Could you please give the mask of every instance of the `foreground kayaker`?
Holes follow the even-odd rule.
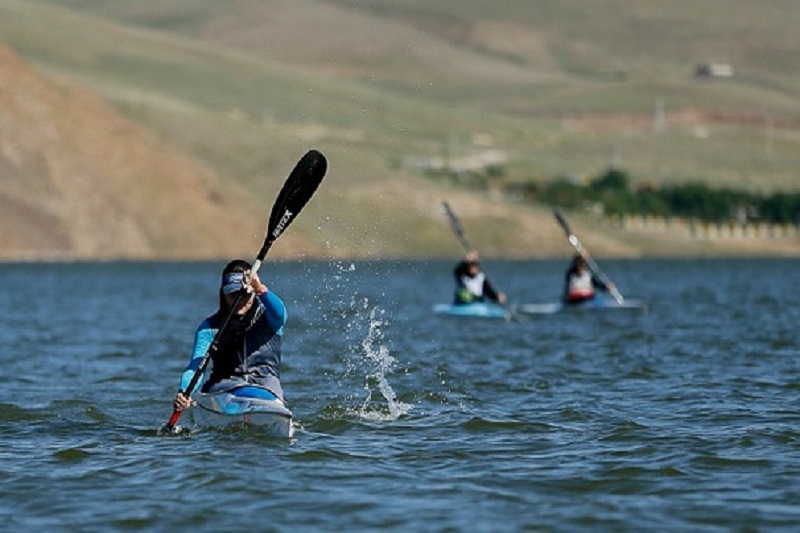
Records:
[[[178,411],[186,409],[192,405],[191,394],[197,391],[197,386],[187,397],[181,392],[187,387],[205,355],[217,331],[234,304],[239,293],[244,293],[242,298],[220,340],[218,349],[211,357],[211,372],[200,390],[205,393],[225,392],[249,385],[267,391],[283,402],[284,397],[280,379],[281,353],[281,337],[287,318],[286,308],[281,299],[261,282],[257,274],[251,275],[251,264],[244,260],[238,259],[230,262],[223,270],[219,295],[219,309],[201,323],[197,329],[191,358],[181,378],[181,389],[173,400],[173,408]]]
[[[478,259],[478,255],[476,251],[471,251],[466,254],[464,259],[458,263],[454,270],[454,275],[456,283],[455,299],[455,304],[465,304],[488,301],[504,304],[506,301],[506,295],[495,288],[481,268]]]
[[[608,291],[613,290],[614,285],[604,283],[593,274],[588,267],[586,260],[580,254],[576,254],[573,258],[565,276],[565,282],[563,299],[565,304],[579,304],[593,299],[596,295],[595,290]]]

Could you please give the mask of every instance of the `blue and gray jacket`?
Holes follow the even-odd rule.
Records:
[[[281,351],[281,338],[287,318],[286,307],[280,298],[270,290],[263,295],[257,296],[250,309],[242,316],[235,315],[221,337],[218,350],[212,356],[210,374],[202,386],[202,392],[221,392],[246,385],[253,385],[265,388],[283,400],[283,393],[280,381]],[[225,317],[219,310],[202,322],[197,329],[191,358],[181,378],[181,390],[185,390],[199,367]]]

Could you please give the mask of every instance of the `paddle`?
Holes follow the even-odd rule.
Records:
[[[269,250],[275,241],[291,223],[311,198],[317,189],[327,170],[327,161],[323,154],[315,150],[309,150],[298,162],[288,177],[277,197],[271,211],[265,239],[251,270],[251,275],[256,274]],[[219,342],[245,292],[239,292],[224,320],[191,380],[182,393],[188,397],[204,374],[205,369],[212,356],[219,348]],[[181,411],[174,410],[164,429],[171,432],[181,416]]]
[[[447,201],[443,201],[443,206],[453,231],[465,251],[469,253],[476,250],[470,246],[470,244],[466,238],[464,230],[458,218],[449,205]],[[510,313],[511,311],[507,304],[497,302]],[[484,274],[491,285],[495,286],[489,279],[489,277],[484,268]]]
[[[553,214],[567,235],[568,241],[583,258],[590,269],[594,274],[608,289],[610,293],[619,304],[623,303],[624,299],[620,292],[616,289],[615,285],[602,271],[597,264],[591,257],[583,246],[578,238],[572,231],[560,211],[556,207]]]

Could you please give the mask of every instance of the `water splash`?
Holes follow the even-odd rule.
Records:
[[[359,416],[364,419],[374,421],[396,420],[411,410],[411,405],[399,401],[387,378],[391,372],[396,359],[391,355],[385,343],[383,328],[387,321],[377,317],[384,313],[377,307],[370,310],[368,332],[361,345],[367,372],[364,386],[366,397],[358,412]],[[376,389],[386,402],[385,406],[379,406],[374,399]]]
[[[323,311],[317,332],[325,332],[323,342],[330,342],[335,351],[341,350],[342,345],[348,346],[343,358],[333,360],[328,374],[335,377],[332,385],[342,390],[342,394],[332,400],[341,405],[348,404],[340,413],[363,420],[374,421],[393,421],[411,410],[411,406],[399,402],[387,378],[392,372],[396,361],[390,352],[384,331],[388,323],[382,310],[373,303],[375,298],[383,299],[385,295],[381,292],[369,295],[361,292],[358,285],[352,281],[358,268],[353,262],[331,262],[331,273],[325,276],[324,289],[317,295],[317,304]]]

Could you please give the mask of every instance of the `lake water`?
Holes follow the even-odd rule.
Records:
[[[164,436],[157,431],[171,415],[171,403],[199,321],[215,309],[219,263],[0,264],[0,385],[0,516],[5,530],[190,530],[194,531],[353,530],[442,531],[589,530],[798,531],[800,516],[800,260],[756,260],[601,261],[601,265],[626,297],[648,300],[650,310],[561,314],[510,322],[433,316],[431,304],[451,300],[450,262],[267,262],[261,278],[286,301],[290,315],[284,338],[283,384],[298,427],[291,441],[270,438],[251,428],[216,429],[198,425],[188,412],[181,419],[183,433]],[[565,261],[486,262],[487,270],[514,304],[557,300]]]

